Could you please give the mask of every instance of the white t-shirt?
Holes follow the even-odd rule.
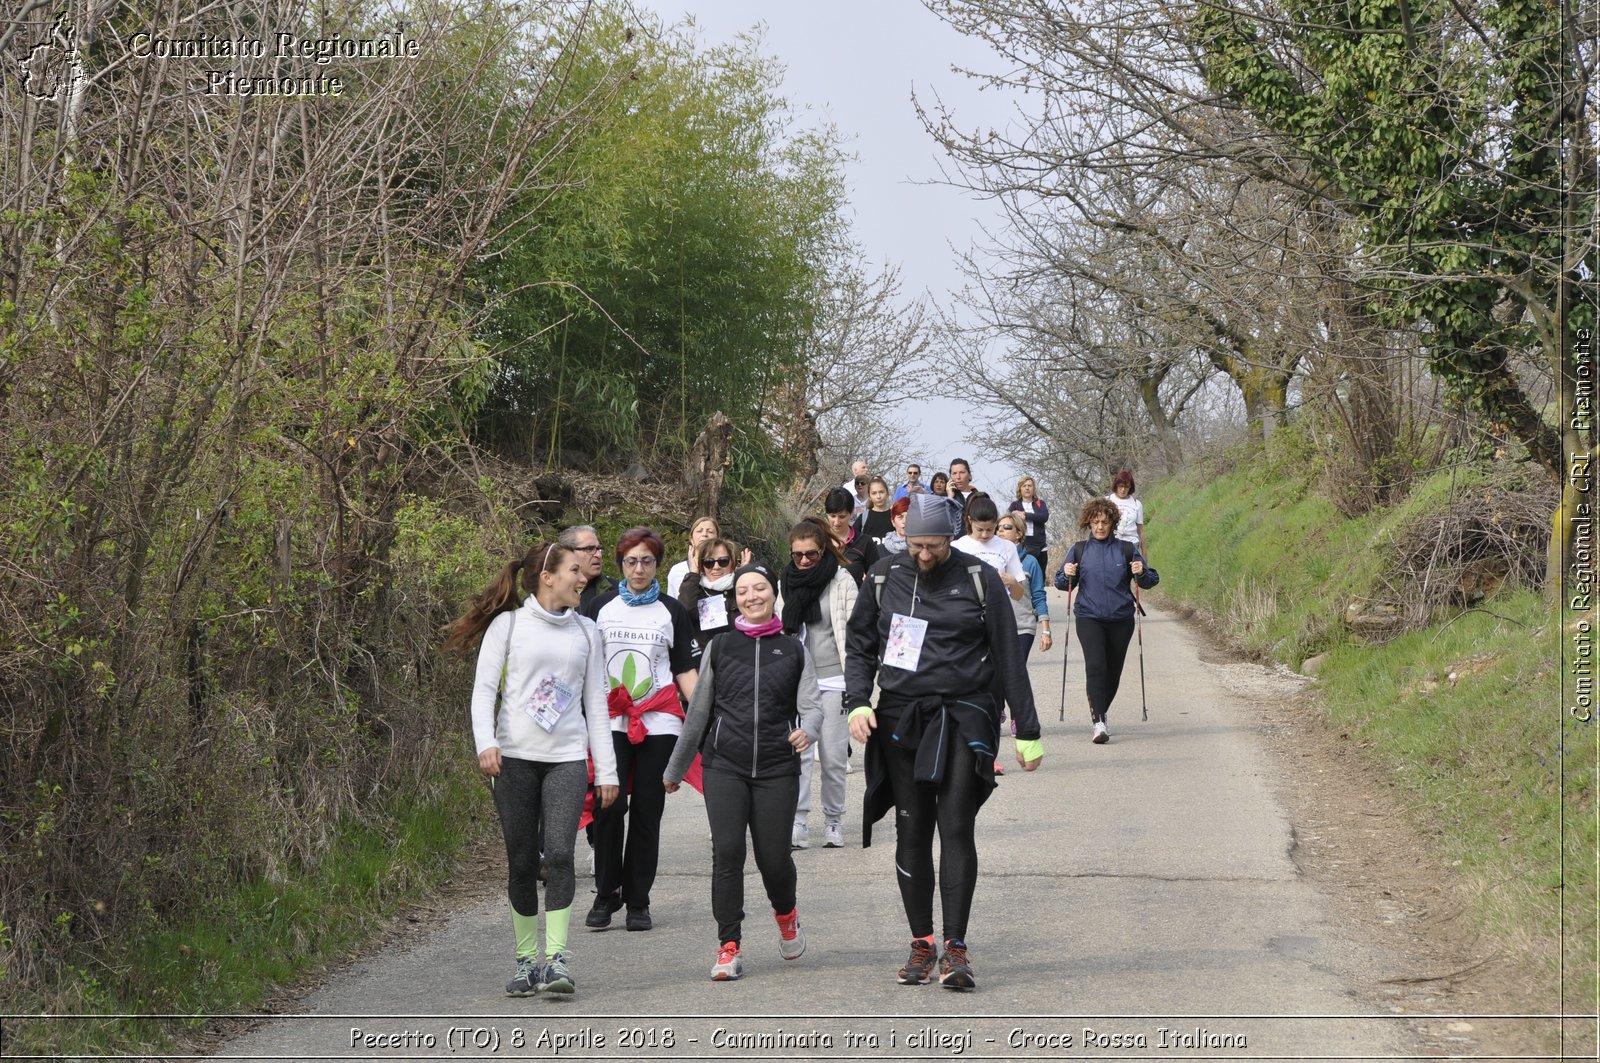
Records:
[[[676,675],[697,670],[699,653],[689,616],[677,600],[662,597],[647,605],[630,606],[614,590],[591,606],[602,643],[607,690],[625,685],[636,704],[664,689],[674,685]],[[669,712],[645,712],[640,719],[649,734],[682,734],[682,718]],[[612,731],[627,731],[626,715],[611,718]]]
[[[667,576],[666,595],[675,600],[679,597],[682,582],[689,571],[688,561],[684,560],[677,563],[670,568]]]
[[[1106,497],[1116,505],[1121,517],[1113,535],[1117,538],[1137,544],[1139,540],[1138,527],[1145,523],[1142,502],[1135,497],[1119,498],[1114,492]]]
[[[1028,582],[1015,544],[998,536],[993,536],[986,542],[981,542],[969,535],[955,540],[951,543],[952,548],[982,560],[998,571],[1023,584]]]

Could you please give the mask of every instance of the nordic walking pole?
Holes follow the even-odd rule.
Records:
[[[1064,723],[1065,696],[1067,677],[1067,660],[1070,648],[1070,633],[1072,622],[1072,591],[1069,587],[1067,612],[1063,626],[1063,662],[1061,686],[1061,701],[1059,721]]]
[[[1144,614],[1139,595],[1139,585],[1135,579],[1134,586],[1134,594],[1136,606],[1136,625],[1138,634],[1141,689],[1142,720],[1148,722],[1148,712],[1145,689],[1145,675],[1142,636],[1142,618]]]

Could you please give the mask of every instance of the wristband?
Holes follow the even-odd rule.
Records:
[[[874,709],[869,705],[862,705],[850,711],[848,715],[848,719],[853,721],[859,715],[872,713]]]
[[[1015,749],[1025,762],[1030,763],[1042,757],[1043,753],[1042,741],[1037,739],[1031,740],[1015,739]]]

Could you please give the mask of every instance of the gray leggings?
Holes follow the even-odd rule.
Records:
[[[544,834],[546,875],[545,910],[560,910],[571,906],[575,891],[574,858],[575,838],[588,785],[588,768],[585,760],[556,763],[532,761],[502,756],[500,775],[493,780],[493,792],[508,856],[508,898],[517,914],[530,917],[538,914],[538,879],[541,856],[539,848],[541,818],[546,828]]]

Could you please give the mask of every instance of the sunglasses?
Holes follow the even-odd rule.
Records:
[[[813,549],[804,551],[791,551],[791,558],[794,562],[798,563],[802,561],[815,561],[821,558],[821,551]]]
[[[1013,531],[1017,530],[1013,524],[1007,523],[1002,523],[997,526],[997,531]]]
[[[731,566],[732,562],[731,557],[717,557],[715,558],[709,558],[702,562],[703,566],[709,568],[718,568]]]

